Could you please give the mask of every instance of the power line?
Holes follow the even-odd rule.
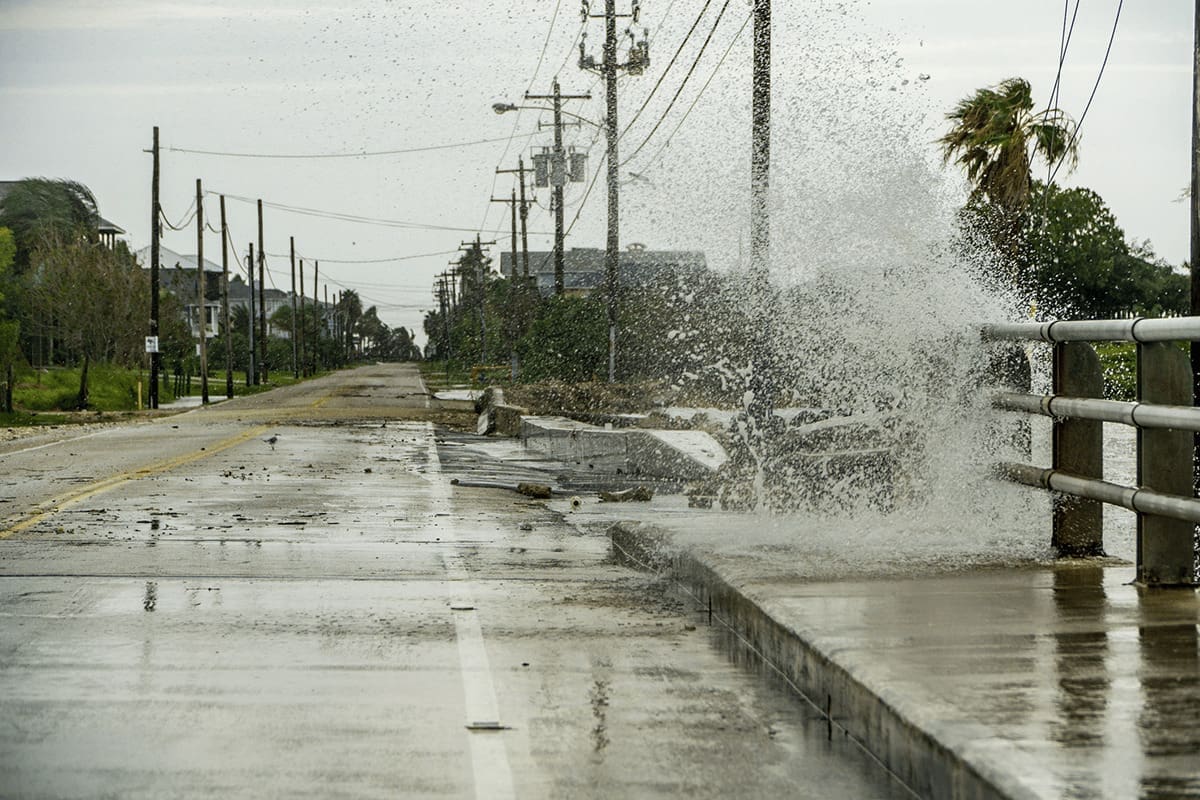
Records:
[[[1057,118],[1059,110],[1059,100],[1061,96],[1061,83],[1063,68],[1075,25],[1080,4],[1080,0],[1076,0],[1074,11],[1071,15],[1069,28],[1067,19],[1070,0],[1064,0],[1062,31],[1060,38],[1060,49],[1055,81],[1052,88],[1048,109],[1052,110]],[[1047,185],[1050,182],[1053,168],[1053,164],[1047,163]]]
[[[647,169],[653,168],[698,103],[722,66],[744,31],[753,18],[753,11],[746,16],[741,26],[732,39],[708,78],[692,101],[688,108],[668,137],[659,147],[648,162]]]
[[[239,158],[274,159],[336,159],[374,157],[418,153],[467,147],[506,141],[503,137],[437,145],[387,150],[338,153],[320,153],[298,154],[230,152],[170,147],[165,149],[172,152],[200,155]]]
[[[530,80],[529,87],[530,89],[536,80],[548,48],[549,42],[553,33],[561,6],[561,0],[557,0],[555,6],[547,33],[533,74]]]
[[[665,68],[637,111],[632,116],[621,133],[619,138],[623,138],[629,131],[646,108],[663,82],[692,36],[711,4],[712,0],[705,0],[705,3],[685,36]]]
[[[675,104],[692,75],[717,29],[729,4],[730,0],[725,1],[712,27],[701,48],[671,101],[651,131],[632,153],[622,162],[622,166],[633,160],[655,134]]]
[[[368,217],[350,214],[288,205],[274,202],[262,201],[265,207],[297,214],[348,222],[406,229],[431,230],[473,233],[479,231],[479,227],[461,227]],[[226,198],[252,204],[257,203],[256,199],[226,193]],[[537,232],[538,235],[550,235],[545,232]],[[212,191],[206,191],[207,194],[217,194]]]
[[[1123,5],[1123,0],[1119,0],[1112,28],[1104,57],[1090,95],[1082,113],[1062,154],[1052,173],[1048,182],[1052,182],[1071,150],[1072,145],[1076,142],[1080,131],[1094,100],[1107,65],[1115,38]]]
[[[297,253],[297,256],[307,258],[325,263],[336,264],[376,264],[419,259],[456,253],[457,249],[430,253],[416,254],[374,259],[338,259],[316,258],[306,254]],[[267,253],[268,256],[281,258],[290,256],[291,254]]]

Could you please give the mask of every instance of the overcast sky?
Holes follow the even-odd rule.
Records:
[[[578,0],[500,0],[435,3],[428,0],[261,0],[252,4],[139,0],[0,0],[0,179],[43,176],[79,179],[95,192],[104,216],[127,230],[134,250],[149,242],[150,132],[158,124],[162,134],[163,208],[173,222],[187,218],[197,177],[210,192],[227,194],[231,232],[242,258],[256,227],[251,198],[266,200],[266,247],[275,285],[287,288],[289,235],[306,261],[321,259],[322,286],[355,288],[387,323],[419,329],[434,277],[476,230],[508,247],[508,210],[488,197],[510,195],[512,179],[494,174],[551,137],[538,131],[538,112],[495,116],[491,103],[520,100],[524,91],[547,92],[556,73],[566,93],[593,90],[595,99],[568,106],[593,121],[602,117],[602,87],[575,65],[581,23]],[[870,182],[871,158],[908,159],[933,165],[944,112],[970,91],[1018,75],[1030,80],[1038,104],[1047,104],[1057,67],[1064,6],[1045,0],[1011,0],[1003,4],[962,0],[794,1],[776,4],[776,196],[784,209],[793,195],[846,181]],[[640,242],[654,249],[703,249],[713,267],[733,268],[745,236],[749,86],[749,2],[732,0],[714,31],[722,0],[713,1],[657,92],[622,139],[623,243]],[[1080,168],[1060,183],[1089,186],[1104,196],[1129,238],[1149,239],[1159,254],[1177,265],[1187,257],[1187,206],[1177,199],[1188,182],[1193,7],[1184,0],[1141,0],[1124,5],[1106,72],[1082,128]],[[621,124],[637,113],[704,5],[703,0],[643,0],[641,25],[650,29],[652,69],[621,80]],[[1092,90],[1112,31],[1117,0],[1081,2],[1062,76],[1061,107],[1078,118]],[[605,208],[602,176],[590,194],[586,183],[567,188],[568,247],[604,246]],[[894,119],[908,149],[863,156],[831,131],[854,131],[847,119]],[[445,146],[459,147],[362,158],[244,158],[183,153],[181,149],[265,155],[343,154]],[[544,189],[530,217],[531,248],[549,249],[553,225]],[[591,127],[568,130],[568,142],[590,150],[589,175],[601,167],[604,148]],[[283,205],[404,224],[368,224],[295,213]],[[185,254],[196,250],[194,231],[168,232],[163,244]],[[710,31],[714,32],[679,100],[666,109]],[[775,223],[781,239],[813,217],[799,212]],[[956,203],[963,199],[961,181],[950,170],[942,180]],[[588,51],[598,56],[602,24],[586,26]],[[808,254],[799,246],[773,258],[802,263]],[[219,261],[219,238],[209,235],[205,255]],[[218,202],[210,196],[204,210],[215,221]]]

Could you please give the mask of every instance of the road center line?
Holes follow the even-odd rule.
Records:
[[[130,481],[169,471],[224,451],[260,435],[273,426],[259,426],[200,450],[122,472],[71,491],[36,506],[30,515],[0,532],[0,540],[21,532],[74,504]]]
[[[463,685],[466,717],[476,799],[507,800],[516,796],[504,736],[504,732],[483,635],[475,605],[472,581],[459,552],[454,549],[442,556],[448,578],[447,590],[450,612],[454,621]],[[439,507],[444,508],[451,502],[449,486],[443,479],[431,426],[427,426],[430,494]],[[454,547],[459,544],[454,537],[452,525],[442,535],[443,542]]]

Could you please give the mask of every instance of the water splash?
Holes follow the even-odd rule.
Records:
[[[742,416],[727,431],[734,454],[721,486],[704,488],[723,496],[729,506],[801,513],[806,519],[778,522],[790,531],[844,525],[845,537],[864,536],[862,521],[895,537],[926,538],[969,552],[973,546],[1034,554],[1045,553],[1045,501],[1033,493],[1001,485],[991,477],[994,462],[1015,457],[1026,441],[1017,425],[991,409],[984,385],[994,380],[997,357],[978,338],[980,322],[1014,317],[1018,299],[996,288],[994,259],[957,222],[965,194],[960,178],[942,169],[922,87],[925,76],[909,72],[896,52],[849,14],[850,4],[825,1],[776,14],[771,215],[771,292],[760,302],[742,274],[704,301],[727,307],[729,318],[769,332],[771,373],[780,414],[770,423]],[[712,350],[698,380],[751,386],[754,372],[744,338],[733,337]],[[724,252],[744,232],[728,224]]]

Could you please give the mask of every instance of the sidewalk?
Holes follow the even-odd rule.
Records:
[[[725,550],[695,531],[734,524],[731,515],[644,508],[628,512],[643,521],[619,523],[609,529],[617,556],[673,577],[701,610],[711,604],[714,622],[734,630],[743,654],[755,651],[818,706],[830,709],[833,735],[853,736],[923,798],[1200,798],[1200,603],[1194,591],[1142,592],[1128,584],[1134,570],[1127,564],[1029,562],[952,570],[932,564],[848,578],[813,562],[827,555],[798,545]],[[615,510],[596,505],[590,514],[593,527]],[[588,524],[588,508],[576,521]]]

